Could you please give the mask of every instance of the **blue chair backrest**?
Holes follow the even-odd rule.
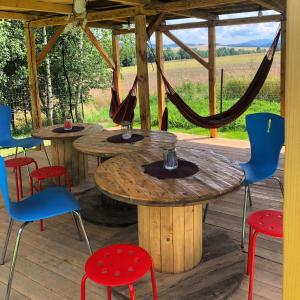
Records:
[[[246,126],[251,146],[251,162],[256,163],[267,164],[275,170],[277,169],[281,149],[284,144],[284,118],[278,115],[270,113],[254,113],[256,114],[246,115]]]
[[[11,204],[9,196],[8,186],[7,181],[7,174],[5,164],[5,162],[2,156],[0,156],[0,190],[1,190],[5,205],[8,211],[9,212],[10,212]]]
[[[11,124],[12,112],[10,107],[6,105],[0,105],[0,147],[1,145],[1,141],[4,141],[11,138],[11,127],[10,129]]]

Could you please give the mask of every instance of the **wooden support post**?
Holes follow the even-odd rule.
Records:
[[[25,38],[27,54],[27,58],[29,78],[29,85],[31,100],[32,119],[32,123],[33,129],[36,129],[42,127],[41,112],[40,100],[39,91],[39,87],[36,60],[36,51],[35,38],[34,29],[29,27],[29,22],[25,22]]]
[[[120,66],[120,48],[118,36],[114,34],[112,34],[112,54],[113,60],[115,67],[115,73],[116,75],[114,79],[115,81],[114,83],[118,91],[120,99],[122,99],[121,92],[121,85]]]
[[[147,54],[147,40],[148,40],[146,28],[146,19],[145,15],[135,15],[136,40],[136,55],[137,65],[138,87],[138,91],[140,111],[141,127],[142,129],[149,130],[151,126],[150,115],[150,108],[149,85],[148,71]]]
[[[281,23],[281,59],[280,88],[280,110],[281,116],[285,117],[285,111],[286,91],[285,87],[286,83],[286,20],[282,20]]]
[[[299,283],[300,273],[300,258],[299,254],[300,250],[300,200],[300,187],[299,183],[300,179],[300,153],[299,149],[300,145],[300,83],[300,69],[299,71],[300,59],[299,53],[300,45],[300,17],[300,0],[289,0],[287,3],[287,57],[286,72],[286,121],[285,125],[286,131],[286,143],[284,177],[285,190],[284,201],[284,251],[283,249],[284,257],[283,264],[284,270],[283,275],[283,300],[295,300],[300,299],[300,287]]]
[[[158,116],[159,128],[161,128],[161,125],[163,112],[165,108],[165,90],[163,80],[161,74],[157,68],[157,86],[158,106]],[[157,30],[155,34],[156,40],[156,54],[157,62],[159,66],[162,70],[164,70],[164,66],[163,45],[163,37],[162,32],[158,31]]]
[[[211,23],[210,22],[208,29],[208,38],[209,66],[209,105],[210,115],[212,115],[216,114],[216,27]],[[217,128],[216,130],[215,128],[210,130],[210,135],[213,139],[217,137]]]

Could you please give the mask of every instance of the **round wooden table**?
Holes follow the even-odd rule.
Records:
[[[150,131],[137,129],[133,129],[133,134],[141,135],[144,137],[142,140],[132,143],[112,143],[107,140],[109,138],[121,134],[121,130],[104,130],[100,133],[91,135],[87,135],[80,138],[76,140],[73,144],[77,151],[87,154],[101,157],[103,159],[112,157],[119,154],[130,153],[134,151],[143,151],[149,148],[162,148],[167,145],[175,145],[177,141],[177,137],[173,134],[165,131],[156,131],[152,130]]]
[[[244,174],[237,162],[228,159],[211,151],[182,148],[177,148],[179,158],[195,163],[199,167],[199,171],[194,176],[178,179],[159,179],[144,173],[144,165],[161,160],[162,156],[161,151],[137,152],[117,156],[105,162],[96,170],[95,179],[98,186],[103,193],[122,202],[138,205],[138,226],[139,244],[147,250],[153,257],[155,266],[158,271],[176,273],[187,271],[199,264],[202,256],[202,204],[217,198],[238,188],[242,185]]]
[[[175,134],[163,131],[149,131],[137,129],[133,129],[133,134],[141,135],[145,138],[141,140],[133,143],[112,143],[107,140],[109,138],[121,134],[121,130],[104,130],[101,132],[96,134],[88,135],[78,138],[73,144],[75,149],[82,153],[95,156],[100,157],[102,162],[116,155],[138,151],[142,152],[149,149],[156,149],[176,144],[177,138]],[[132,205],[118,202],[113,199],[115,197],[108,197],[102,194],[97,187],[89,191],[80,197],[79,201],[82,208],[81,214],[84,219],[90,222],[103,225],[112,226],[126,226],[134,224],[137,222],[137,214],[136,205]]]
[[[80,131],[74,132],[59,133],[53,132],[53,129],[64,126],[60,124],[61,125],[57,125],[45,127],[32,131],[32,136],[38,138],[45,140],[51,140],[51,146],[52,164],[66,167],[71,178],[72,185],[77,185],[81,182],[85,180],[87,173],[87,160],[84,154],[77,151],[73,146],[73,142],[78,138],[86,135],[100,133],[103,129],[103,127],[99,125],[89,124],[74,124],[74,126],[84,126],[84,129]]]

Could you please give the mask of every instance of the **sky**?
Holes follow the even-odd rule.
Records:
[[[217,27],[217,43],[225,45],[228,44],[235,44],[250,41],[252,40],[265,39],[273,40],[275,34],[278,28],[279,24],[277,23],[263,23],[259,24],[241,25],[231,26]],[[207,44],[207,29],[199,28],[195,29],[177,30],[171,31],[174,35],[186,43],[201,44]],[[257,13],[245,13],[243,14],[238,14],[226,15],[222,16],[222,19],[247,17],[250,16],[257,16]],[[196,19],[184,19],[182,20],[170,21],[166,24],[174,24],[192,22],[198,22],[202,20]],[[172,44],[174,43],[165,36],[164,37],[164,45]],[[266,15],[275,14],[275,11],[267,11],[262,14]]]

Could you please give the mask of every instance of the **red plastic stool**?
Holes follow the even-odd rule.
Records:
[[[30,188],[31,196],[33,193],[33,180],[36,179],[38,183],[38,191],[42,191],[42,180],[47,179],[57,178],[57,182],[60,187],[61,183],[61,177],[65,177],[65,183],[69,191],[71,191],[70,177],[69,176],[65,167],[61,166],[49,166],[45,167],[39,168],[30,173]],[[44,229],[43,221],[41,219],[40,224],[40,230],[43,231]]]
[[[248,256],[247,275],[250,275],[249,281],[249,285],[248,300],[252,300],[253,288],[254,272],[255,256],[256,244],[256,240],[258,233],[264,234],[270,236],[277,238],[283,238],[283,216],[282,212],[273,210],[261,210],[256,212],[255,212],[248,216],[247,221],[250,227],[249,236]]]
[[[25,166],[28,166],[33,163],[33,165],[34,163],[37,170],[38,166],[36,162],[33,158],[29,157],[19,157],[15,158],[9,159],[5,161],[5,166],[8,168],[14,168],[16,186],[17,200],[18,201],[20,201],[20,199],[23,198],[23,190],[22,175],[21,168]],[[21,193],[21,198],[20,196],[20,191]]]
[[[85,300],[85,286],[87,278],[88,278],[97,283],[107,287],[108,300],[111,300],[112,287],[117,286],[128,285],[130,293],[130,300],[135,300],[135,291],[133,285],[134,282],[143,277],[146,273],[150,271],[151,275],[153,294],[153,299],[157,300],[156,282],[154,268],[151,256],[142,248],[134,245],[116,244],[100,249],[91,256],[90,256],[85,265],[85,274],[82,278],[81,285],[81,300]]]

